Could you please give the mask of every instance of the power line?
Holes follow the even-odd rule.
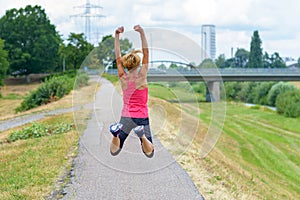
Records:
[[[79,8],[84,9],[84,12],[79,14],[71,15],[71,17],[80,17],[85,18],[85,34],[87,38],[88,41],[91,42],[91,18],[103,18],[107,16],[97,13],[98,12],[93,13],[92,10],[98,11],[96,10],[99,9],[103,9],[103,7],[98,5],[92,4],[91,4],[89,0],[86,0],[86,3],[82,5],[73,7],[75,8]]]

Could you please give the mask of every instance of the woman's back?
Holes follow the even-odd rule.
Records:
[[[127,87],[123,89],[123,103],[122,116],[126,117],[137,118],[147,118],[148,116],[148,104],[147,106],[148,100],[148,88],[146,87],[142,89],[137,89],[135,80],[131,81],[127,80]]]

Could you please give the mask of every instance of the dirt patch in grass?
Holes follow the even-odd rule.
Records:
[[[4,81],[5,83],[5,85],[15,85],[28,84],[25,76],[22,76],[18,77],[9,77]],[[29,75],[30,80],[30,84],[37,83],[41,83],[42,79],[47,76],[49,75],[47,74],[33,74]]]
[[[4,87],[2,87],[2,95],[5,96],[9,95],[10,94],[15,94],[20,96],[24,96],[30,92],[31,91],[37,88],[40,84],[41,83],[31,83],[29,84],[21,84],[7,85]]]

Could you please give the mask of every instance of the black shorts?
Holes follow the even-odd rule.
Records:
[[[121,117],[120,123],[124,126],[122,126],[122,131],[128,135],[131,131],[133,129],[138,126],[139,126],[143,125],[144,127],[145,134],[146,138],[152,142],[151,131],[150,129],[149,118],[135,118],[125,117]]]
[[[133,129],[138,126],[144,126],[145,135],[148,140],[152,143],[151,131],[150,129],[149,118],[135,118],[125,117],[121,117],[120,123],[123,125],[122,128],[121,132],[119,135],[120,140],[121,142],[120,147],[122,148],[124,142],[131,131]]]

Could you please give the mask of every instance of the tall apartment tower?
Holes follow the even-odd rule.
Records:
[[[202,59],[211,58],[209,59],[215,60],[216,54],[216,40],[215,25],[208,24],[206,25],[202,25],[202,29],[201,32],[202,34],[201,43],[203,51],[201,57],[202,55]]]

